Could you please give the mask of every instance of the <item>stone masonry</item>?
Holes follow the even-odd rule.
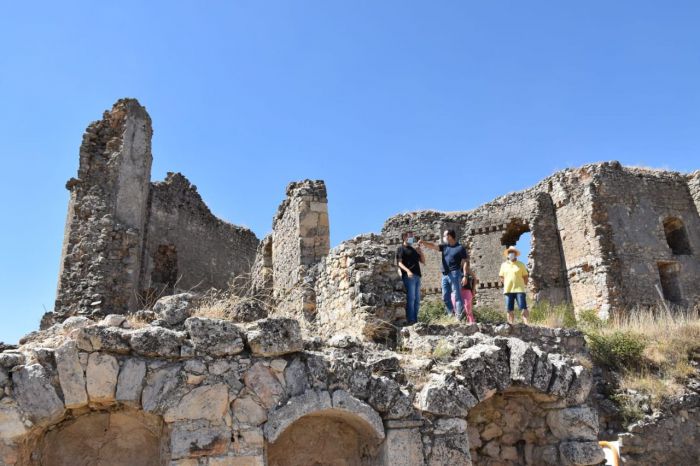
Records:
[[[554,302],[571,302],[577,310],[596,309],[606,314],[612,311],[625,312],[637,306],[658,306],[663,300],[673,305],[694,307],[700,304],[700,293],[693,283],[700,272],[700,217],[698,213],[700,186],[698,171],[692,175],[653,170],[622,167],[617,161],[564,170],[553,175],[527,190],[509,194],[471,211],[446,213],[427,211],[398,215],[387,220],[382,231],[390,245],[398,245],[401,232],[409,228],[425,239],[438,239],[442,229],[453,227],[470,252],[472,266],[481,282],[477,300],[478,304],[501,307],[498,273],[504,247],[515,243],[522,233],[530,232],[533,239],[529,261],[531,269],[530,291],[536,299]],[[426,292],[436,292],[439,288],[438,255],[430,252],[423,283]]]
[[[180,466],[209,465],[247,466],[324,464],[414,466],[441,465],[590,465],[600,463],[603,454],[597,443],[597,416],[587,403],[592,377],[567,351],[583,349],[583,337],[544,329],[551,336],[537,335],[540,330],[485,326],[471,327],[467,333],[441,326],[418,326],[402,331],[403,350],[399,353],[339,333],[328,339],[304,339],[298,321],[284,318],[268,318],[245,324],[199,317],[171,320],[173,314],[190,315],[180,307],[189,297],[160,300],[153,321],[136,323],[120,315],[109,315],[99,322],[78,315],[30,336],[19,348],[5,348],[0,357],[0,464],[66,466],[75,464]],[[555,336],[547,350],[535,344]],[[436,347],[449,345],[450,351],[436,356]]]
[[[194,187],[181,174],[169,174],[164,182],[150,183],[152,122],[145,109],[135,99],[121,99],[98,121],[88,125],[81,144],[78,177],[68,181],[67,186],[71,193],[66,224],[55,311],[44,317],[44,327],[73,315],[122,313],[143,308],[156,297],[172,293],[177,289],[191,289],[226,288],[231,280],[249,273],[255,257],[258,240],[250,230],[223,222],[211,214]]]
[[[401,329],[405,296],[393,256],[402,232],[411,229],[422,239],[438,240],[443,229],[455,229],[481,282],[476,304],[500,308],[502,299],[497,276],[503,249],[528,231],[532,234],[530,292],[536,300],[572,303],[576,310],[595,308],[603,315],[661,303],[685,308],[700,305],[695,279],[700,273],[700,171],[689,175],[602,163],[558,172],[529,189],[503,196],[473,210],[460,212],[419,211],[387,219],[381,233],[361,235],[330,249],[326,186],[317,179],[291,183],[273,221],[273,232],[260,242],[251,231],[216,219],[187,178],[170,172],[163,182],[150,182],[152,123],[144,108],[134,99],[122,99],[86,130],[80,152],[78,177],[67,182],[70,197],[55,310],[42,319],[41,330],[24,337],[19,348],[0,344],[0,465],[71,465],[75,464],[201,466],[301,466],[310,464],[381,465],[594,465],[604,460],[597,442],[599,419],[588,398],[592,383],[583,336],[578,331],[521,326],[418,325]],[[693,398],[673,408],[673,415],[646,423],[623,439],[622,450],[630,464],[643,464],[647,455],[659,464],[670,458],[681,463],[696,455],[692,442],[674,439],[677,432],[696,433],[698,400]],[[244,292],[259,312],[232,313],[229,320],[203,318],[195,313],[196,292],[213,288]],[[440,292],[439,256],[428,250],[423,279],[424,294]],[[660,442],[647,441],[670,428],[674,454],[668,454]]]

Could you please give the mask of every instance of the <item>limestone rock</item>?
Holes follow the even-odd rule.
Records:
[[[223,454],[227,451],[230,444],[231,436],[231,431],[226,425],[216,424],[212,424],[203,420],[187,421],[174,423],[172,429],[170,446],[172,458],[175,459]]]
[[[244,350],[244,336],[240,329],[234,324],[228,321],[223,320],[194,317],[190,317],[185,322],[186,329],[190,336],[196,350],[200,352],[217,356],[236,355]]]
[[[519,339],[513,338],[508,338],[508,345],[510,352],[510,376],[512,381],[526,385],[531,385],[532,378],[536,365],[538,356],[529,344]]]
[[[507,351],[493,344],[477,344],[465,350],[460,358],[453,364],[468,381],[475,396],[482,401],[488,398],[497,391],[503,390],[510,385],[510,363]]]
[[[170,326],[175,326],[185,321],[192,314],[192,302],[195,296],[190,293],[181,293],[174,295],[166,296],[161,298],[154,304],[153,309],[166,324]]]
[[[591,407],[583,406],[549,411],[547,415],[547,423],[555,436],[560,439],[565,440],[596,440],[598,431],[598,417],[596,412]]]
[[[247,397],[239,398],[234,401],[232,405],[233,410],[233,414],[237,421],[243,425],[252,426],[259,426],[267,420],[267,415],[266,410],[250,397],[248,395]]]
[[[95,351],[103,351],[121,354],[128,354],[130,351],[128,340],[129,336],[128,332],[120,328],[94,325],[80,328],[73,333],[78,347],[81,350],[90,352]]]
[[[183,343],[186,335],[182,332],[178,332],[160,327],[149,326],[133,331],[131,335],[130,344],[135,353],[145,356],[156,357],[180,357],[180,347]]]
[[[302,394],[308,387],[308,376],[305,364],[300,359],[296,358],[289,363],[285,369],[284,376],[287,394],[290,396],[296,396]]]
[[[9,400],[2,400],[0,403],[0,440],[8,441],[9,442],[26,434],[28,430],[23,421],[19,409],[15,403],[13,403]]]
[[[470,409],[476,405],[478,401],[464,385],[452,374],[434,374],[429,382],[425,384],[418,397],[418,403],[421,410],[437,415],[453,417],[465,417]]]
[[[25,364],[25,358],[24,354],[17,352],[2,352],[0,355],[0,367],[5,369],[10,370],[16,366]]]
[[[301,395],[289,399],[287,403],[271,412],[264,427],[265,436],[269,442],[274,443],[282,432],[295,421],[300,418],[309,413],[322,411],[332,409],[332,404],[330,394],[326,391],[308,390]]]
[[[348,392],[341,390],[336,390],[332,396],[332,405],[334,409],[347,411],[365,420],[373,429],[379,440],[385,437],[382,420],[378,414],[367,404],[355,398]]]
[[[119,368],[118,361],[111,355],[100,353],[91,353],[89,357],[86,374],[87,382],[87,392],[91,402],[105,403],[114,402],[118,378]]]
[[[146,370],[146,365],[144,361],[132,358],[125,361],[119,373],[117,386],[116,397],[117,401],[128,404],[140,406],[141,397]]]
[[[257,321],[247,328],[248,343],[254,355],[267,357],[276,356],[302,351],[304,347],[299,324],[297,320],[285,318],[269,318]]]
[[[583,466],[584,465],[596,465],[605,461],[605,455],[602,449],[595,440],[589,442],[562,442],[559,447],[562,459],[564,460],[564,464],[569,465]]]
[[[257,362],[247,371],[244,377],[245,385],[256,394],[266,408],[270,408],[276,405],[284,393],[284,389],[270,369],[261,362]]]
[[[180,369],[180,364],[171,364],[154,370],[147,375],[146,382],[142,395],[142,406],[145,411],[150,412],[158,412],[163,408],[163,404],[178,386],[182,382],[178,376]]]
[[[55,389],[51,384],[49,376],[44,368],[38,364],[21,366],[13,372],[14,395],[22,411],[27,414],[34,423],[41,424],[49,424],[55,422],[61,418],[65,409],[63,403],[57,394]]]
[[[172,422],[176,421],[204,419],[211,421],[220,421],[223,419],[228,407],[228,387],[224,384],[217,384],[215,385],[206,385],[195,388],[184,396],[180,401],[166,411],[163,418],[166,422]]]
[[[243,323],[256,321],[257,320],[267,318],[268,313],[264,306],[257,300],[242,300],[234,305],[230,310],[228,316],[231,321]]]
[[[436,437],[427,466],[462,465],[468,465],[472,464],[466,434],[459,435],[451,435]]]
[[[58,374],[66,408],[77,408],[87,405],[88,401],[85,378],[83,373],[83,369],[80,363],[78,352],[75,341],[68,341],[55,350],[55,356]]]
[[[369,390],[369,395],[368,402],[373,408],[381,413],[387,412],[391,407],[393,403],[400,391],[400,385],[395,381],[387,377],[381,376],[371,380]]]

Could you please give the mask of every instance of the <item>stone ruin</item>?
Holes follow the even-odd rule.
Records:
[[[87,128],[81,148],[78,178],[67,182],[71,194],[55,310],[42,318],[41,330],[25,336],[18,346],[0,345],[0,465],[40,465],[301,466],[312,465],[594,465],[605,461],[597,441],[600,422],[591,392],[593,379],[582,334],[573,330],[517,326],[418,325],[400,328],[405,297],[393,257],[402,230],[411,229],[424,239],[436,240],[444,228],[454,228],[470,252],[472,265],[481,280],[478,304],[498,306],[500,294],[496,277],[502,249],[528,230],[532,235],[531,290],[539,300],[572,303],[577,310],[592,308],[604,313],[629,311],[635,305],[656,305],[661,299],[677,306],[698,306],[700,293],[691,281],[700,270],[700,172],[689,175],[623,167],[613,161],[559,172],[530,189],[505,196],[469,212],[412,212],[387,219],[381,233],[361,235],[330,249],[326,185],[321,181],[292,182],[273,220],[273,231],[260,242],[252,232],[215,218],[190,183],[181,174],[169,174],[164,182],[151,183],[150,117],[134,99],[124,99]],[[197,314],[197,292],[228,287],[266,304],[268,317],[259,320],[206,318]],[[627,464],[643,464],[659,425],[626,438]],[[438,257],[430,252],[423,279],[424,294],[439,291]],[[661,457],[678,465],[698,456],[697,442]],[[700,423],[700,403],[690,404],[682,410],[688,422],[674,425],[679,431]]]

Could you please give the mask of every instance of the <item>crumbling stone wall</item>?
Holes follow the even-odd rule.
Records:
[[[630,432],[620,435],[620,452],[624,460],[625,465],[670,464],[678,465],[695,464],[700,456],[700,445],[697,440],[700,435],[700,395],[696,393],[686,395],[671,405],[665,407],[665,413],[653,419],[641,421],[630,427]]]
[[[10,465],[65,464],[65,455],[101,457],[111,450],[117,454],[109,460],[137,457],[141,463],[186,466],[195,464],[224,465],[302,464],[309,459],[323,461],[342,456],[346,464],[413,465],[473,464],[469,448],[480,454],[480,447],[469,444],[468,420],[471,412],[488,413],[489,419],[511,419],[521,409],[498,400],[524,390],[540,403],[527,422],[550,428],[545,436],[553,464],[597,464],[603,455],[595,442],[568,420],[586,423],[590,373],[563,354],[549,353],[518,338],[482,334],[452,335],[446,340],[455,347],[453,354],[437,360],[424,354],[422,349],[446,338],[429,332],[406,334],[406,347],[399,354],[375,345],[365,345],[348,335],[303,341],[297,320],[268,318],[242,325],[223,320],[190,317],[168,329],[161,326],[173,312],[166,307],[183,301],[168,299],[152,323],[136,327],[122,315],[111,315],[99,322],[76,316],[35,334],[25,345],[0,352],[0,463]],[[76,447],[86,428],[103,426],[84,448]],[[496,446],[501,456],[513,453],[503,433]],[[539,458],[535,440],[523,438],[523,451],[533,450],[533,458]],[[115,443],[118,434],[141,437],[130,444]],[[319,436],[345,439],[342,443],[317,442]],[[297,448],[290,453],[286,447],[292,441]],[[561,427],[549,417],[563,420]]]
[[[596,309],[605,314],[612,309],[623,310],[638,306],[658,305],[661,300],[656,287],[672,290],[664,292],[665,299],[684,306],[698,305],[700,295],[690,281],[700,272],[698,252],[700,224],[697,207],[700,182],[697,173],[686,177],[679,173],[622,167],[617,161],[564,170],[553,175],[527,190],[506,195],[471,211],[450,213],[420,212],[398,215],[387,220],[381,232],[390,245],[398,245],[401,232],[410,229],[429,241],[439,238],[442,230],[453,227],[470,252],[472,266],[481,282],[477,296],[477,304],[501,307],[498,273],[504,247],[515,242],[521,233],[529,231],[533,237],[528,263],[531,268],[530,290],[534,297],[556,303],[570,301],[577,310]],[[440,287],[439,256],[429,251],[423,281],[424,293],[438,292]],[[686,247],[673,251],[663,225],[669,220],[681,225]]]
[[[163,290],[173,293],[173,285],[182,290],[205,290],[209,288],[226,289],[240,276],[238,286],[242,289],[248,288],[250,272],[255,258],[258,241],[254,233],[248,229],[230,224],[219,219],[212,214],[193,185],[179,173],[169,173],[164,181],[152,184],[146,243],[143,254],[144,267],[141,288],[157,295],[163,294]],[[163,282],[158,260],[164,250],[174,251],[175,259],[174,267],[176,283]]]
[[[315,285],[317,334],[329,337],[339,332],[373,340],[384,341],[395,332],[392,323],[405,317],[404,305],[405,297],[401,280],[396,270],[394,252],[385,245],[381,237],[374,235],[361,235],[334,248],[321,264],[318,271],[318,279]]]
[[[152,127],[148,112],[134,99],[121,99],[103,115],[103,119],[89,125],[83,137],[77,178],[72,178],[67,184],[70,195],[55,308],[41,320],[44,328],[71,315],[104,315],[110,313],[123,313],[144,307],[150,296],[174,293],[176,282],[179,288],[208,287],[225,288],[232,277],[249,273],[253,261],[258,240],[250,230],[228,224],[215,218],[204,204],[193,186],[181,175],[171,175],[162,183],[150,184]]]
[[[151,120],[143,107],[134,99],[122,99],[115,104],[111,111],[105,113],[102,120],[90,124],[85,132],[80,150],[80,160],[77,180],[73,177],[66,185],[71,194],[68,209],[55,310],[57,316],[66,316],[80,312],[100,311],[122,312],[134,306],[140,270],[141,248],[146,217],[151,164]]]
[[[272,246],[273,289],[275,298],[285,297],[288,292],[302,283],[308,269],[316,264],[327,255],[330,247],[329,225],[326,188],[323,181],[306,180],[298,183],[290,183],[286,190],[286,198],[279,207],[273,221]]]

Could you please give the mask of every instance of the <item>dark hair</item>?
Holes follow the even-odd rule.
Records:
[[[456,240],[456,233],[454,229],[448,229],[447,232],[448,236],[449,236]]]

